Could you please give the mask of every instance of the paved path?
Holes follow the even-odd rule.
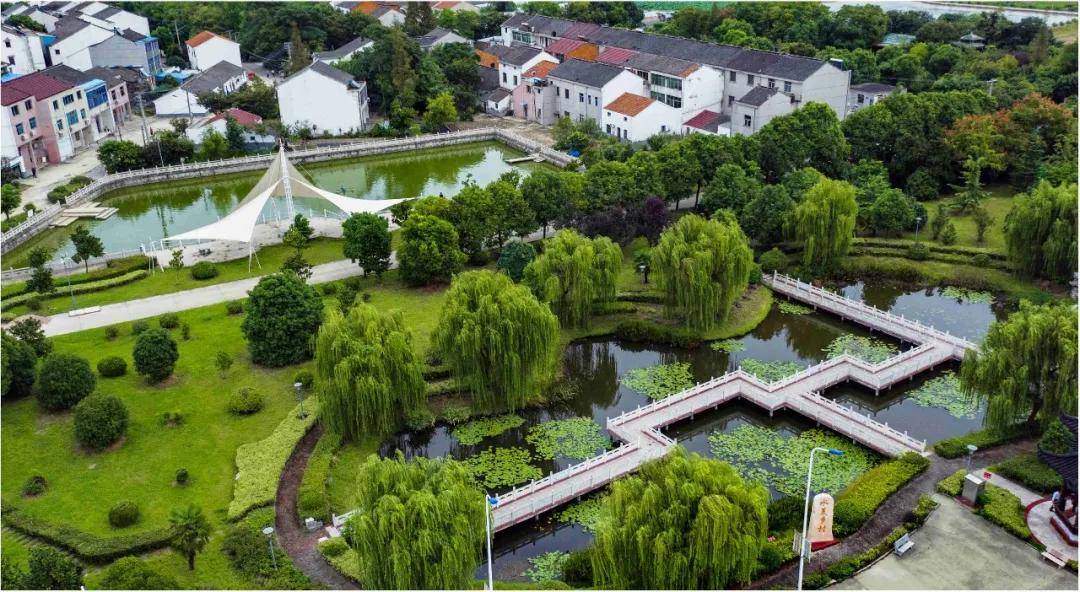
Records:
[[[973,472],[981,476],[985,473],[990,473],[991,477],[988,482],[1009,491],[1018,497],[1025,508],[1035,504],[1026,515],[1026,523],[1032,533],[1033,537],[1049,549],[1056,551],[1059,555],[1077,560],[1080,555],[1077,548],[1068,544],[1055,529],[1051,523],[1052,511],[1050,497],[1031,490],[1022,485],[991,471],[987,467]]]
[[[1058,568],[1043,560],[1035,549],[955,501],[940,495],[934,495],[940,505],[921,529],[911,536],[916,545],[902,557],[891,554],[870,568],[835,586],[842,590],[885,589],[1049,589],[1077,590],[1077,576],[1068,570]]]

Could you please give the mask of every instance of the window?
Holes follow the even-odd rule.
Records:
[[[86,113],[85,109],[80,109],[80,112],[81,118],[85,120],[86,118]]]
[[[730,107],[733,105],[735,98],[733,95],[729,95],[728,98],[728,106]]]
[[[67,121],[70,127],[78,124],[79,119],[77,111],[71,111],[66,114]]]
[[[517,75],[514,75],[513,80],[514,87],[515,86],[517,86],[519,82],[519,79]]]
[[[5,39],[4,41],[5,47],[10,48],[12,47],[10,39]]]
[[[859,93],[858,95],[857,93],[857,103],[859,104],[863,104],[865,99],[863,94]]]
[[[110,91],[111,100],[116,101],[117,99],[117,94],[115,90]]]
[[[583,114],[579,114],[578,117],[578,121],[582,121],[584,120],[584,116]]]
[[[775,79],[770,78],[769,80],[768,78],[768,86],[770,89],[774,89],[775,87]]]
[[[82,92],[81,90],[77,90],[76,93],[77,98],[82,98]]]
[[[52,101],[52,105],[54,110],[58,110],[59,108],[59,104],[57,100]]]
[[[563,116],[566,117],[570,117],[570,112],[565,110]]]
[[[554,85],[555,91],[556,96],[558,96],[560,94],[560,90],[558,85]]]
[[[783,86],[784,92],[789,93],[792,91],[792,86],[791,82],[787,81],[784,81]]]
[[[744,115],[744,126],[747,127],[751,127],[752,123],[752,117],[749,115]]]
[[[666,133],[667,131],[666,125],[661,124],[661,131],[662,133]]]
[[[125,86],[121,86],[119,90],[120,90],[120,96],[126,96],[126,88]]]
[[[650,93],[650,97],[654,100],[662,102],[674,108],[681,109],[682,105],[682,98],[652,91]]]
[[[512,35],[512,39],[515,41],[526,44],[531,44],[532,42],[531,34],[527,33],[523,33],[518,31],[513,31]]]
[[[594,104],[595,106],[599,106],[599,97],[594,97]]]
[[[20,112],[19,105],[12,105],[10,108],[11,113],[13,116],[17,116]]]
[[[654,85],[661,86],[677,90],[682,90],[682,82],[680,79],[660,74],[652,73],[650,76],[650,83]]]
[[[606,124],[605,128],[605,132],[609,135],[611,135],[611,131],[612,127],[611,124]],[[610,117],[610,112],[608,114]]]
[[[729,72],[729,78],[730,82],[736,82],[736,73],[734,70]]]
[[[31,100],[27,100],[23,103],[25,110],[29,112],[32,108],[32,102]]]
[[[20,123],[15,125],[15,129],[16,133],[20,135],[24,134],[24,128],[23,124]]]
[[[69,94],[70,95],[65,95],[62,100],[64,105],[68,105],[73,103],[76,101],[75,100],[74,96]],[[80,92],[80,96],[81,98],[81,94]]]
[[[35,117],[31,117],[28,121],[29,125],[29,128],[32,130],[37,128],[37,124],[36,119]]]
[[[59,49],[57,48],[55,49],[54,50],[54,54],[59,56],[61,53]]]
[[[502,74],[502,80],[505,84],[508,80],[507,75],[504,71]]]
[[[56,126],[58,130],[63,130],[63,122],[61,119],[57,119],[59,120],[56,120]]]
[[[579,93],[579,103],[584,102],[584,93]]]
[[[747,84],[751,86],[755,85],[754,84],[754,76],[748,74],[747,77]]]
[[[569,89],[564,89],[564,97],[565,99],[569,99],[569,93],[570,95]]]

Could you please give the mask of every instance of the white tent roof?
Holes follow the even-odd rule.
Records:
[[[400,199],[371,200],[348,197],[326,191],[315,186],[299,173],[286,157],[282,148],[261,179],[233,211],[220,220],[193,230],[169,237],[164,240],[223,240],[250,243],[258,220],[268,200],[273,197],[304,197],[324,199],[343,211],[350,214],[363,212],[374,213],[382,211],[404,200]]]

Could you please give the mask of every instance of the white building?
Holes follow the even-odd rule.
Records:
[[[49,54],[52,65],[64,64],[81,71],[87,70],[94,66],[89,48],[117,34],[114,30],[99,26],[77,16],[70,15],[57,20],[51,33],[55,38],[55,42],[48,47]]]
[[[2,14],[5,21],[8,17],[20,14],[25,15],[40,24],[44,26],[47,32],[51,32],[60,16],[43,11],[40,6],[20,3],[5,7]]]
[[[444,0],[433,3],[432,9],[437,10],[464,11],[477,13],[481,10],[476,6],[468,2],[453,0]]]
[[[109,27],[121,30],[130,29],[145,36],[150,36],[149,22],[147,18],[100,2],[91,2],[77,10],[84,15],[108,24]]]
[[[198,70],[207,70],[221,62],[228,62],[238,68],[242,67],[240,48],[239,44],[225,37],[209,31],[202,31],[185,42],[189,62],[191,67]]]
[[[732,134],[749,135],[758,131],[774,118],[780,116],[789,114],[794,110],[793,97],[774,88],[759,86],[753,89],[735,102],[732,109],[730,125]]]
[[[313,61],[320,61],[327,64],[332,64],[335,62],[349,59],[355,55],[373,46],[375,41],[365,39],[361,37],[357,38],[334,50],[329,51],[317,52],[313,53]]]
[[[190,78],[178,87],[156,99],[153,103],[158,116],[197,116],[209,114],[209,109],[198,102],[198,95],[210,92],[229,94],[239,89],[248,81],[244,69],[222,60],[210,68]]]
[[[45,52],[41,34],[32,30],[6,25],[0,25],[0,56],[2,56],[2,63],[3,73],[8,74],[25,75],[46,67]]]
[[[486,47],[483,51],[493,55],[498,59],[499,83],[502,88],[512,91],[520,84],[523,73],[542,61],[558,62],[556,58],[546,52],[524,45],[517,44],[510,46],[494,45]]]
[[[200,145],[207,131],[212,130],[224,136],[227,136],[227,118],[231,118],[244,129],[243,136],[245,145],[261,147],[276,144],[276,139],[272,134],[259,132],[259,126],[264,122],[260,116],[237,108],[230,108],[221,113],[217,113],[212,117],[189,126],[185,132],[195,145]]]
[[[418,43],[423,51],[427,52],[440,45],[448,43],[463,43],[471,45],[471,41],[452,31],[437,26],[436,28],[417,39]]]
[[[864,107],[872,105],[890,95],[896,91],[896,87],[887,84],[871,82],[851,86],[848,98],[848,114]]]
[[[654,135],[666,133],[670,134],[679,133],[681,120],[680,111],[657,100],[627,92],[604,106],[600,123],[604,133],[628,142],[642,142]]]
[[[277,89],[282,124],[286,126],[309,126],[316,135],[326,132],[335,135],[361,131],[367,127],[370,118],[366,82],[354,80],[351,75],[335,67],[317,61],[283,81]]]
[[[106,29],[131,29],[145,36],[150,34],[149,23],[147,18],[104,3],[96,2],[54,2],[30,4],[20,3],[4,9],[4,18],[17,14],[23,14],[44,26],[47,32],[52,33],[59,19],[68,16],[81,19]]]
[[[633,71],[648,83],[648,96],[653,99],[662,102],[678,111],[684,121],[703,110],[721,111],[724,84],[720,72],[710,67],[681,59],[664,57],[651,54],[638,53],[626,60],[621,66]]]
[[[603,107],[626,93],[642,96],[647,96],[646,82],[636,75],[625,69],[607,64],[571,59],[562,63],[548,74],[548,82],[555,90],[555,117],[569,117],[576,122],[591,118],[599,124],[603,121],[602,115]]]

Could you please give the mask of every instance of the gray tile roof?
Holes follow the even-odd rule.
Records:
[[[129,82],[128,70],[121,68],[114,68],[94,67],[83,72],[90,77],[104,81],[108,87],[114,87]]]
[[[310,70],[347,86],[361,85],[364,82],[356,81],[352,75],[338,68],[320,61],[316,61],[304,69],[292,75],[283,82],[286,82],[308,70]]]
[[[87,22],[74,16],[66,16],[57,20],[54,30],[51,34],[55,37],[57,41],[61,41],[66,38],[91,25]]]
[[[756,86],[736,101],[737,102],[757,107],[762,105],[779,92],[776,88],[771,88],[763,86]]]
[[[44,73],[58,80],[75,85],[81,85],[94,79],[96,77],[63,64],[52,66],[43,70]]]
[[[312,56],[316,59],[343,59],[356,51],[361,47],[370,41],[361,37],[358,37],[334,50],[319,52],[315,52]]]
[[[223,86],[225,82],[243,74],[243,69],[227,61],[221,61],[210,68],[194,76],[184,83],[180,87],[196,95],[217,90]]]
[[[510,96],[511,96],[511,92],[505,89],[500,87],[488,92],[486,98],[491,101],[499,102]]]
[[[461,36],[449,30],[441,27],[437,27],[419,38],[418,42],[421,48],[426,50],[436,44],[439,40],[448,35]]]
[[[851,91],[869,93],[867,94],[889,93],[893,92],[896,87],[891,85],[874,82],[868,82],[851,86]]]
[[[95,18],[104,19],[123,12],[121,9],[111,6],[107,6],[107,7],[95,13],[91,13]]]
[[[601,63],[571,59],[562,63],[548,74],[549,79],[556,78],[596,88],[602,87],[625,70],[617,66]]]
[[[517,66],[521,66],[539,54],[540,50],[530,46],[522,44],[515,44],[510,46],[496,45],[492,45],[485,49],[485,51],[497,56],[501,62]]]
[[[528,15],[523,13],[519,13],[512,16],[508,21],[504,22],[503,26],[513,26],[519,28],[542,35],[558,37],[562,36],[572,27],[578,23],[575,21],[540,15]],[[515,24],[510,25],[511,21]]]
[[[131,29],[127,28],[120,32],[118,34],[125,39],[135,42],[141,41],[142,39],[146,38],[146,36]]]
[[[500,86],[499,79],[499,73],[497,68],[478,67],[480,81],[478,87],[481,92],[493,90]]]
[[[648,71],[653,71],[677,76],[681,75],[689,70],[697,69],[697,63],[676,58],[673,58],[644,53],[637,53],[625,62],[623,66],[637,70]]]

